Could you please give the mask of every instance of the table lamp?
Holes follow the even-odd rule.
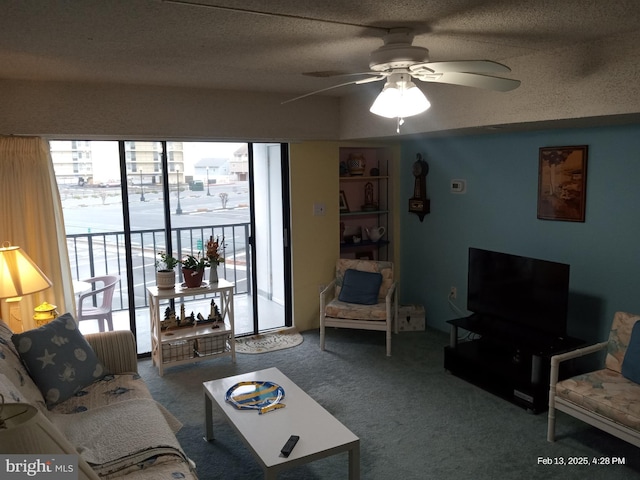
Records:
[[[19,304],[22,296],[38,292],[50,287],[52,283],[39,268],[19,246],[11,246],[9,242],[4,242],[0,250],[0,299],[5,299],[9,305],[9,325],[15,333],[23,330]]]

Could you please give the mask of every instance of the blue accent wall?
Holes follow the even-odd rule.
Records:
[[[457,306],[466,313],[468,247],[475,247],[571,264],[568,330],[570,335],[596,342],[606,340],[615,311],[640,312],[640,125],[432,138],[408,141],[403,144],[400,186],[400,222],[402,232],[400,250],[400,300],[402,304],[418,303],[425,306],[428,326],[448,332],[447,320],[460,316],[449,305],[447,299],[451,285],[457,287]],[[586,219],[584,223],[537,219],[538,159],[539,147],[588,145],[586,200]],[[426,191],[431,201],[431,211],[421,223],[416,215],[407,212],[408,199],[412,196],[414,179],[410,167],[420,152],[430,165]],[[467,183],[467,194],[450,193],[451,179],[464,179]]]

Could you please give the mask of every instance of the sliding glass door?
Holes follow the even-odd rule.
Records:
[[[72,273],[75,279],[81,280],[104,274],[118,274],[121,279],[112,303],[115,329],[130,329],[136,333],[139,353],[149,352],[149,318],[146,288],[155,284],[155,263],[159,252],[170,252],[176,257],[203,252],[209,237],[224,239],[224,262],[219,268],[220,276],[235,283],[236,335],[248,334],[291,324],[288,241],[288,166],[286,145],[206,142],[70,141],[51,141],[51,151],[63,204]],[[186,298],[186,311],[207,314],[211,299],[204,296]],[[95,331],[98,327],[88,320],[79,326],[86,332]]]
[[[253,231],[251,249],[255,269],[253,307],[255,312],[253,330],[255,332],[291,325],[291,302],[287,293],[291,285],[290,270],[288,180],[288,151],[280,144],[256,143],[251,145],[250,153],[251,205]]]

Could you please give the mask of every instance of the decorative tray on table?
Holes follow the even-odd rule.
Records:
[[[247,382],[240,382],[231,387],[227,392],[225,396],[225,400],[239,410],[258,410],[258,414],[263,414],[273,410],[285,407],[281,401],[285,395],[284,389],[280,386],[272,382],[266,381],[251,381]]]

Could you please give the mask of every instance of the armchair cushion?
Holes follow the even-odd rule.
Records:
[[[386,303],[378,303],[374,305],[363,305],[352,303],[343,302],[337,299],[335,299],[325,306],[325,314],[327,317],[358,320],[380,321],[385,322],[386,320]]]
[[[617,312],[614,317],[608,341],[607,353],[605,361],[605,367],[622,374],[622,365],[627,348],[630,340],[633,327],[640,316],[624,312]]]
[[[618,423],[640,430],[640,404],[638,400],[640,396],[640,385],[626,379],[618,373],[609,369],[602,369],[592,372],[576,376],[558,383],[556,389],[557,396],[565,399],[591,412],[597,413],[605,417],[612,419]]]
[[[636,321],[633,326],[631,335],[627,349],[624,358],[622,366],[622,375],[626,378],[636,383],[640,384],[640,321]]]
[[[39,328],[12,335],[12,341],[15,345],[21,358],[34,381],[42,393],[49,408],[68,399],[78,391],[105,376],[106,372],[93,350],[77,328],[77,323],[71,315],[67,313]]]
[[[360,271],[353,269],[349,269],[345,272],[339,296],[339,300],[343,302],[367,305],[374,305],[378,303],[378,296],[383,276],[379,273]]]

